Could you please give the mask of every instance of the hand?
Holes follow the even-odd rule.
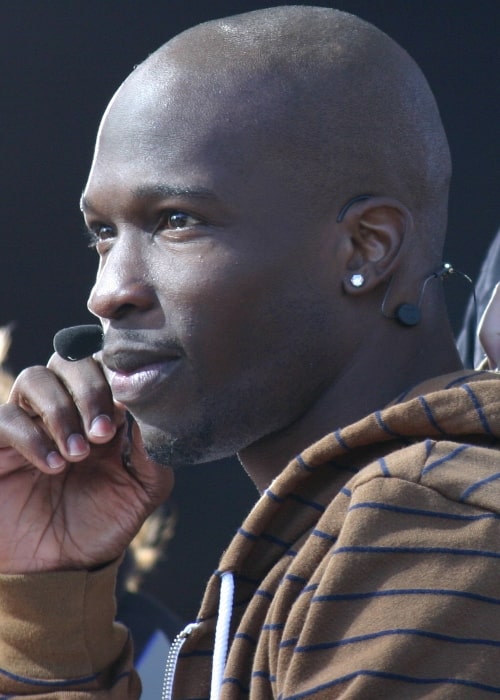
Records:
[[[498,283],[495,288],[479,324],[479,339],[487,355],[488,363],[490,368],[498,370],[500,363],[500,283]]]
[[[15,573],[64,569],[87,569],[97,567],[120,556],[151,511],[170,494],[173,483],[172,471],[150,461],[145,453],[137,424],[129,431],[124,408],[113,403],[111,392],[98,363],[89,358],[75,363],[67,362],[54,354],[47,367],[33,367],[23,372],[15,382],[8,403],[0,407],[0,572]]]

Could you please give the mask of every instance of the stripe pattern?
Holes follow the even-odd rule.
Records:
[[[220,562],[219,570],[233,570],[236,580],[235,628],[223,688],[222,700],[282,700],[352,698],[474,698],[500,697],[500,457],[500,382],[489,373],[466,374],[461,382],[460,375],[448,376],[411,391],[396,403],[343,430],[335,430],[296,458],[258,502]],[[196,672],[192,653],[204,648],[210,656],[219,583],[216,575],[210,580],[200,614],[205,623],[188,643],[178,671],[178,698],[206,698],[203,681],[195,691],[189,677]]]

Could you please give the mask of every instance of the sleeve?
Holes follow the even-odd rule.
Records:
[[[422,484],[382,475],[361,484],[350,493],[344,493],[344,519],[335,542],[323,559],[316,575],[303,590],[284,632],[280,646],[277,691],[283,700],[305,698],[317,700],[364,698],[404,699],[421,698],[468,700],[498,697],[500,690],[500,600],[499,596],[500,520],[495,512],[452,499]]]
[[[114,592],[118,562],[94,572],[76,571],[39,573],[27,575],[0,575],[0,697],[64,698],[70,700],[97,698],[104,700],[132,700],[140,697],[140,683],[132,665],[132,645],[126,628],[114,622],[115,611]]]

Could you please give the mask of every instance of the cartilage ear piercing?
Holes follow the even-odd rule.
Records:
[[[358,288],[362,287],[365,283],[365,279],[363,275],[359,273],[358,273],[351,275],[350,282],[354,288]]]

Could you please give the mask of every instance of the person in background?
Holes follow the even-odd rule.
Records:
[[[5,365],[11,343],[11,333],[12,327],[10,324],[5,326],[0,326],[0,403],[7,402],[14,380],[12,375]]]
[[[475,288],[475,295],[471,295],[465,313],[463,325],[457,341],[458,348],[465,367],[477,367],[484,361],[485,351],[489,358],[489,363],[492,368],[497,368],[500,361],[499,335],[494,331],[494,326],[498,326],[500,317],[500,301],[498,296],[499,292],[494,290],[500,281],[500,229],[493,240],[484,258]],[[487,320],[486,324],[480,320],[489,304]],[[482,338],[478,332],[478,328],[482,328]]]
[[[491,369],[498,371],[500,367],[500,283],[497,283],[494,288],[490,299],[484,312],[479,325],[478,335],[479,341],[485,352],[487,365]]]

